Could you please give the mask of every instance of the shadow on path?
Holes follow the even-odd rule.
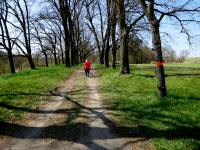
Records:
[[[176,126],[176,129],[170,129],[160,130],[145,126],[128,127],[124,126],[117,126],[108,118],[102,112],[96,111],[101,109],[105,109],[104,107],[96,108],[89,108],[72,99],[67,95],[56,93],[52,93],[56,96],[64,97],[66,101],[68,101],[77,106],[82,114],[87,113],[95,114],[97,116],[105,123],[114,134],[113,139],[118,138],[142,138],[135,141],[130,141],[121,147],[123,147],[135,142],[144,141],[150,138],[155,138],[178,139],[195,139],[200,140],[200,128],[196,127],[192,128],[180,126]],[[22,139],[48,139],[46,138],[55,139],[61,141],[66,141],[81,142],[79,139],[81,136],[85,136],[93,128],[99,133],[103,132],[108,129],[106,128],[94,127],[90,127],[88,123],[71,123],[73,124],[66,123],[44,127],[32,127],[9,123],[0,121],[0,135],[17,138]],[[0,102],[0,106],[8,109],[12,109],[30,112],[39,113],[68,113],[73,110],[68,110],[64,109],[52,111],[44,110],[33,110],[29,109],[10,106]],[[97,148],[102,149],[106,149],[96,144],[92,141],[81,141],[83,142],[79,144],[83,144],[88,147],[91,143],[96,145]],[[28,137],[27,133],[36,131],[41,129],[42,133],[40,135]],[[98,138],[103,140],[111,138],[109,137],[103,137],[99,136]],[[106,107],[109,110],[113,110],[110,108]],[[87,109],[87,112],[83,111]],[[22,130],[24,132],[18,132]],[[72,93],[75,94],[74,90]]]

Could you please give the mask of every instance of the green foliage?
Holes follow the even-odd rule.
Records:
[[[23,116],[24,112],[24,110],[27,110],[38,105],[38,103],[47,100],[50,95],[49,92],[55,89],[59,84],[62,81],[70,74],[76,69],[74,68],[66,68],[62,65],[57,65],[59,66],[52,66],[47,68],[41,67],[43,68],[38,68],[34,70],[29,70],[18,73],[15,75],[10,74],[2,75],[0,77],[0,121],[12,121],[18,119],[19,119]]]
[[[100,77],[103,83],[101,89],[105,96],[108,104],[113,111],[113,115],[120,126],[127,127],[133,132],[133,136],[144,137],[149,138],[154,145],[159,149],[181,150],[196,149],[200,148],[200,93],[200,69],[188,68],[190,66],[195,67],[192,65],[184,65],[188,67],[186,68],[175,67],[172,63],[171,67],[166,67],[168,97],[160,100],[157,96],[157,91],[154,67],[151,65],[132,65],[132,74],[125,76],[119,76],[119,69],[113,70],[104,68],[101,66],[97,66],[98,72],[103,76]]]
[[[151,63],[149,62],[153,61],[154,55],[153,51],[149,48],[146,45],[145,47],[144,41],[141,41],[143,40],[136,38],[138,37],[131,37],[130,35],[129,40],[129,60],[130,64],[134,64],[147,63]],[[118,53],[120,53],[119,50]],[[120,60],[120,58],[117,59]]]

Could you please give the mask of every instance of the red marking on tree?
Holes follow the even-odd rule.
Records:
[[[163,61],[156,61],[155,63],[157,67],[161,67],[166,63]]]

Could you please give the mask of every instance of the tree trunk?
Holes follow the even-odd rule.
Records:
[[[144,12],[147,17],[151,28],[152,36],[152,41],[153,49],[155,52],[156,70],[157,81],[158,95],[159,97],[163,97],[167,96],[166,86],[165,79],[165,75],[163,63],[162,50],[162,48],[160,34],[159,27],[160,29],[160,22],[162,18],[158,19],[156,17],[154,8],[155,2],[156,1],[149,1],[148,6],[147,3],[143,0],[139,0],[140,4],[142,7]]]
[[[70,67],[71,66],[70,62],[69,49],[68,51],[67,46],[65,46],[65,63],[66,67]],[[67,45],[67,42],[66,43]]]
[[[100,64],[104,64],[104,49],[102,49],[102,51],[100,53]]]
[[[53,53],[55,65],[58,65],[58,61],[56,52]]]
[[[124,74],[130,74],[129,62],[128,49],[128,37],[126,29],[122,29],[121,32],[120,46],[121,60],[121,72],[122,76]]]
[[[58,55],[57,60],[58,60],[58,64],[61,64],[61,60],[60,55]]]
[[[16,73],[15,70],[14,62],[13,57],[11,50],[6,51],[8,52],[8,56],[10,65],[11,73],[15,74]]]
[[[60,42],[60,50],[61,54],[60,52],[61,56],[61,61],[63,65],[64,63],[64,54],[62,44],[62,37],[61,34],[59,38]]]
[[[48,66],[48,57],[46,53],[44,54],[45,58],[45,64],[47,68]]]
[[[31,68],[32,69],[36,69],[36,68],[31,55],[30,55],[26,58],[28,58],[29,64]]]
[[[126,17],[125,13],[124,0],[118,0],[118,3],[117,3],[119,11],[118,9],[119,16],[118,14],[119,18],[120,26],[120,45],[121,61],[121,72],[122,76],[124,74],[130,74],[129,62],[128,49],[128,37],[129,35],[127,33],[127,27],[125,17]]]
[[[11,73],[15,74],[13,73],[15,73],[15,69],[13,57],[12,51],[11,40],[10,35],[8,29],[7,22],[7,18],[8,17],[3,18],[3,16],[4,15],[0,14],[0,30],[1,36],[0,34],[3,43],[1,43],[1,47],[2,45],[6,50],[8,54],[8,58],[9,60]],[[6,10],[5,8],[6,12],[5,11],[6,15],[7,16],[8,12],[8,8],[7,4],[5,4],[6,6]],[[7,47],[6,42],[7,40],[8,45]],[[4,34],[5,31],[6,37]]]
[[[111,9],[110,11],[111,7],[110,8],[111,4],[111,0],[107,0],[107,32],[106,37],[105,52],[105,66],[108,67],[109,67],[109,58],[110,44],[109,46],[110,42],[109,44],[110,40],[110,33],[111,25],[110,27],[111,23]]]
[[[105,54],[105,58],[104,56],[105,60],[105,66],[108,67],[109,67],[109,53],[110,49],[109,45],[110,47],[109,43],[109,39],[110,35],[108,33],[106,43]],[[109,30],[109,29],[108,28],[108,30]]]
[[[64,54],[62,49],[61,54],[62,64],[64,64]]]
[[[66,67],[70,67],[71,65],[70,60],[70,56],[69,49],[70,49],[69,46],[70,48],[69,44],[69,40],[70,42],[69,37],[68,29],[66,25],[67,24],[62,25],[64,26],[65,38],[65,63]]]
[[[116,47],[113,46],[112,49],[112,58],[113,56],[112,61],[112,68],[115,69],[116,67]]]
[[[104,64],[104,51],[105,53],[104,44],[104,27],[103,16],[102,11],[100,6],[100,2],[97,3],[98,6],[100,18],[101,28],[101,37],[103,42],[103,46],[102,44],[101,49],[99,44],[97,45],[99,50],[99,62],[100,64]]]
[[[70,59],[70,52],[69,54],[70,48],[70,44],[68,24],[68,20],[67,16],[68,18],[67,13],[68,15],[67,11],[68,11],[66,7],[67,3],[64,3],[68,1],[60,0],[59,0],[60,9],[60,13],[62,20],[64,30],[65,38],[64,40],[65,44],[65,63],[66,67],[70,67],[71,66]]]
[[[116,34],[116,21],[117,21],[116,17],[117,13],[116,8],[116,1],[114,0],[112,0],[112,10],[111,25],[111,32],[112,46],[112,68],[115,69],[116,67],[116,54],[117,48],[115,36]]]
[[[167,96],[166,88],[165,77],[165,73],[164,71],[163,60],[161,46],[160,32],[159,29],[159,23],[156,24],[151,26],[152,28],[152,39],[153,49],[155,52],[156,68],[157,84],[158,92],[158,96],[163,97]]]

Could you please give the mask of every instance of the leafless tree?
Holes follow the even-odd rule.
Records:
[[[40,23],[41,22],[39,22],[35,20],[35,21],[32,22],[32,25],[35,32],[32,33],[32,35],[38,43],[38,44],[40,47],[43,53],[45,60],[45,64],[47,68],[49,66],[48,61],[48,55],[46,51],[44,46],[44,42],[43,42],[45,38],[41,33],[42,29],[39,27],[41,26]]]
[[[130,74],[129,59],[128,49],[128,44],[130,29],[138,23],[144,16],[144,14],[139,12],[138,15],[135,14],[135,16],[137,16],[131,23],[129,26],[127,25],[125,5],[125,0],[118,0],[117,3],[118,12],[120,33],[120,43],[121,61],[121,74]]]
[[[8,4],[11,11],[10,12],[17,20],[19,24],[19,26],[16,25],[12,23],[13,26],[20,30],[20,31],[23,35],[23,37],[22,39],[18,38],[15,42],[15,46],[16,44],[22,52],[27,58],[29,62],[31,68],[34,69],[35,69],[35,65],[33,61],[32,55],[31,42],[31,37],[30,20],[30,15],[27,0],[13,0],[12,6],[11,4]]]
[[[104,38],[104,34],[102,30],[103,30],[103,25],[102,14],[100,4],[98,1],[95,1],[97,3],[93,3],[95,2],[90,0],[86,0],[88,1],[85,1],[85,6],[87,15],[86,16],[87,19],[89,23],[86,23],[89,29],[90,29],[94,36],[96,43],[99,54],[99,58],[100,64],[104,64],[104,51],[103,44],[101,44],[101,42],[100,37]],[[101,30],[101,36],[99,36],[97,30],[94,25],[94,21],[95,13],[96,9],[95,9],[98,5],[98,8],[100,12],[100,16]]]
[[[157,81],[158,93],[159,97],[163,97],[167,96],[167,93],[165,79],[165,75],[163,63],[162,48],[161,40],[160,35],[160,24],[164,17],[169,17],[176,20],[180,26],[181,28],[181,32],[186,33],[188,36],[188,40],[190,39],[190,35],[186,28],[186,24],[193,22],[199,22],[199,20],[193,18],[196,16],[198,19],[197,15],[200,11],[200,6],[193,5],[191,4],[195,1],[191,0],[184,0],[181,2],[177,3],[174,1],[169,1],[171,0],[165,1],[145,0],[139,0],[141,6],[148,20],[151,29],[153,50],[155,51],[156,71],[158,83]]]
[[[8,27],[8,14],[9,12],[7,2],[8,2],[7,0],[3,0],[2,2],[1,0],[0,7],[0,46],[4,48],[7,52],[8,53],[8,57],[10,65],[11,72],[14,73],[15,73],[15,69],[13,57],[13,51],[12,53],[13,48],[13,44],[10,34]]]

